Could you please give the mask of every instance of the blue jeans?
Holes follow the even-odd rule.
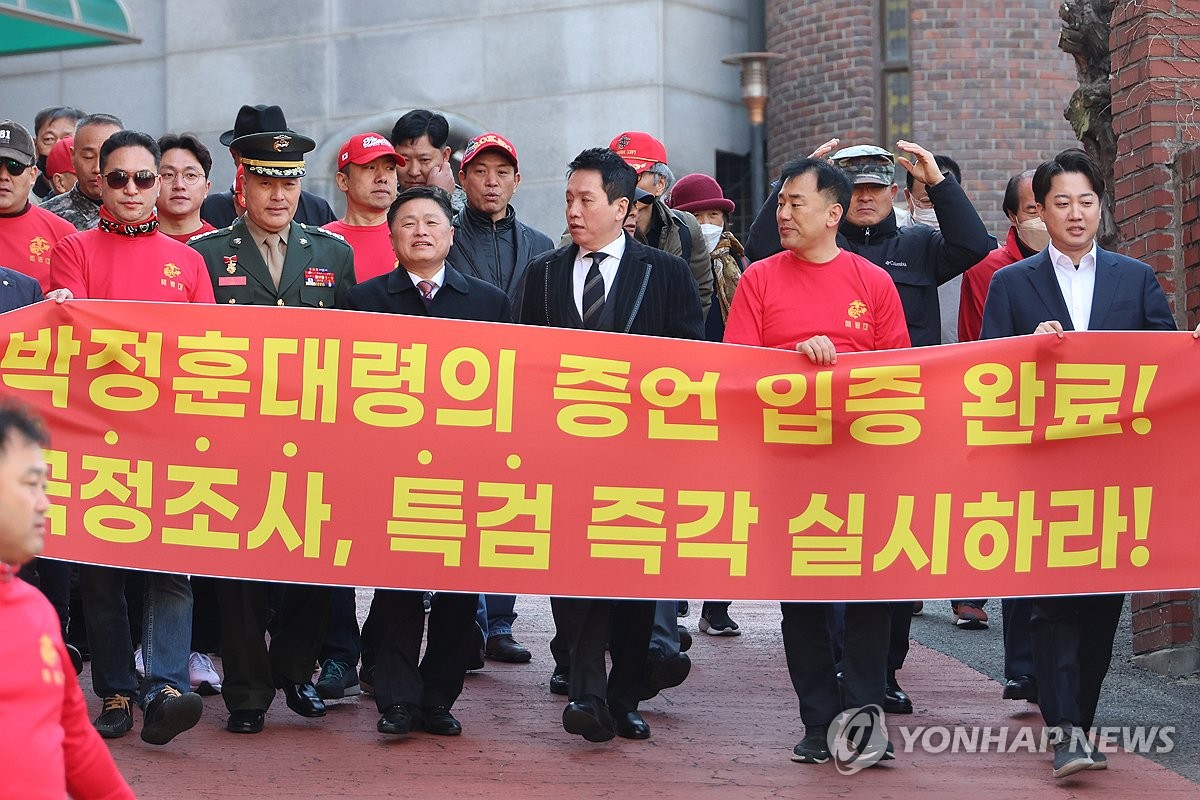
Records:
[[[134,650],[129,633],[128,613],[124,592],[126,576],[132,571],[116,568],[82,565],[80,569],[80,584],[92,656],[92,676],[94,693],[101,697],[120,695],[138,699],[138,677],[134,665]],[[145,597],[143,607],[142,648],[145,671],[144,693],[140,695],[143,705],[168,684],[182,693],[190,691],[188,663],[190,652],[192,601],[191,587],[187,575],[147,572],[145,576]]]
[[[476,619],[480,627],[484,632],[486,637],[512,634],[512,625],[516,618],[515,605],[516,595],[510,595],[480,594],[476,615]]]

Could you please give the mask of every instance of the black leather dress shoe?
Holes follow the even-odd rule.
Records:
[[[509,635],[489,635],[485,648],[485,656],[490,659],[507,663],[525,663],[531,661],[531,652]]]
[[[680,651],[685,652],[689,651],[693,642],[691,635],[687,628],[679,624],[677,628],[680,640]]]
[[[615,731],[618,736],[629,739],[648,739],[651,734],[649,726],[637,710],[615,716]]]
[[[569,733],[579,735],[590,742],[604,742],[614,738],[614,729],[612,717],[604,703],[591,700],[569,701],[563,713],[563,728]]]
[[[651,697],[661,690],[678,686],[684,682],[690,672],[691,664],[689,657],[681,652],[669,657],[651,657],[648,671],[647,684],[643,693],[652,692]]]
[[[300,716],[313,718],[326,715],[326,708],[312,683],[301,683],[285,685],[284,690],[287,707]]]
[[[265,712],[258,710],[237,710],[231,712],[227,721],[226,729],[231,733],[256,734],[262,732],[264,726]]]
[[[415,706],[403,703],[391,706],[384,711],[377,724],[377,730],[381,733],[393,735],[407,735],[419,726],[419,713]]]
[[[899,686],[894,676],[889,676],[887,685],[884,692],[883,710],[889,714],[913,714],[913,705],[911,700]]]
[[[435,735],[450,736],[460,735],[462,731],[461,724],[450,712],[446,706],[425,707],[421,712],[422,726],[425,731]]]
[[[567,697],[569,693],[570,676],[568,668],[562,667],[556,667],[550,679],[550,693]]]
[[[1003,698],[1013,700],[1024,700],[1034,703],[1038,703],[1038,692],[1035,680],[1029,676],[1020,676],[1006,681],[1003,692]]]

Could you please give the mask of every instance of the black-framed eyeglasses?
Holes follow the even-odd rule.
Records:
[[[147,190],[153,187],[158,175],[150,170],[141,170],[135,173],[128,173],[122,170],[114,170],[103,176],[109,188],[116,190],[124,189],[131,179],[139,190]]]
[[[0,161],[0,165],[6,169],[10,176],[15,177],[22,175],[27,170],[30,165],[23,164],[13,159],[3,157]]]
[[[165,184],[172,184],[176,178],[180,178],[186,186],[193,186],[204,179],[204,174],[197,172],[187,171],[178,173],[168,170],[160,171],[159,175]]]

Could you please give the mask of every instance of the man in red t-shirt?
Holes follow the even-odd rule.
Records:
[[[375,133],[365,133],[354,136],[341,147],[337,162],[336,184],[345,195],[347,209],[343,218],[326,224],[322,228],[342,236],[353,249],[356,278],[360,283],[370,278],[389,273],[397,264],[386,219],[388,209],[397,196],[398,168],[406,164],[405,158],[397,154],[388,139]]]
[[[160,188],[158,143],[146,133],[122,130],[111,135],[100,148],[101,202],[99,227],[70,236],[55,247],[51,255],[51,284],[68,289],[78,298],[172,302],[214,302],[213,288],[202,256],[158,231],[155,205]],[[189,670],[192,604],[191,586],[186,575],[146,572],[142,647],[146,672],[141,692],[128,630],[125,585],[128,570],[86,565],[80,567],[80,585],[92,654],[93,689],[103,700],[102,712],[94,723],[103,738],[119,738],[133,728],[132,701],[140,698],[144,713],[142,740],[161,746],[198,722],[203,711],[201,698],[190,691]]]
[[[0,401],[0,658],[5,667],[0,673],[0,728],[9,733],[0,739],[0,792],[6,797],[37,798],[78,798],[82,800],[121,800],[135,797],[118,771],[109,752],[88,721],[86,705],[62,641],[57,614],[37,590],[17,577],[17,570],[41,552],[46,532],[45,519],[49,504],[46,492],[47,470],[41,449],[49,443],[43,427],[18,408]]]
[[[839,224],[851,198],[852,187],[844,171],[822,159],[807,158],[791,162],[783,168],[776,219],[783,251],[751,265],[741,279],[727,319],[724,342],[796,350],[816,366],[833,366],[839,352],[869,351],[908,347],[910,340],[898,292],[888,272],[859,256],[839,249],[836,240]],[[828,621],[829,603],[782,603],[782,631],[789,672],[798,697],[806,735],[794,748],[792,760],[804,763],[822,763],[830,758],[829,727],[843,710]],[[888,602],[855,602],[846,604],[842,668],[846,708],[859,708],[876,719],[870,730],[850,742],[861,758],[890,758],[890,747],[879,714],[884,702],[891,614]]]
[[[43,292],[50,292],[49,277],[50,251],[58,241],[76,232],[75,227],[65,220],[31,203],[29,197],[38,175],[34,142],[28,131],[13,120],[4,120],[0,125],[0,267],[7,267],[37,280]]]
[[[159,222],[159,231],[184,245],[191,238],[216,228],[200,218],[200,209],[210,190],[209,176],[212,164],[212,157],[207,147],[191,134],[166,134],[157,140],[161,153],[159,172],[162,183],[156,205]]]

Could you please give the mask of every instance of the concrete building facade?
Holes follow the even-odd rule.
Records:
[[[398,4],[389,0],[298,0],[246,3],[233,0],[125,0],[141,44],[5,58],[0,85],[0,113],[30,125],[38,109],[59,104],[118,114],[128,126],[154,133],[192,131],[214,151],[214,191],[232,182],[232,163],[218,141],[244,102],[282,105],[292,128],[318,140],[305,187],[340,202],[331,177],[338,148],[350,135],[370,129],[386,133],[401,113],[419,106],[452,114],[460,136],[495,129],[509,137],[518,149],[523,180],[514,203],[524,220],[556,236],[563,228],[562,199],[565,164],[584,147],[604,146],[622,130],[644,130],[664,139],[676,174],[715,171],[716,153],[748,151],[748,123],[740,99],[737,70],[720,62],[721,56],[747,49],[746,4],[709,0],[627,0],[598,4],[577,0],[415,0]]]

